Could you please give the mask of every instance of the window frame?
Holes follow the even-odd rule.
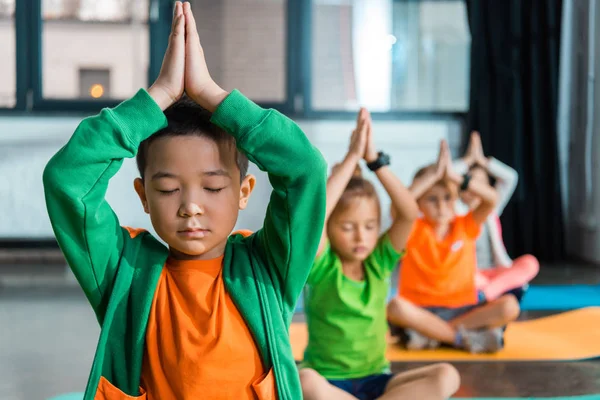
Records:
[[[32,2],[29,15],[31,30],[29,41],[31,48],[31,61],[32,69],[30,73],[31,78],[30,93],[31,100],[26,109],[36,112],[50,112],[54,111],[69,112],[90,112],[99,110],[106,107],[114,107],[125,99],[92,100],[88,99],[51,99],[43,97],[43,56],[42,47],[43,33],[42,0],[28,0]],[[148,86],[154,81],[153,74],[157,76],[167,44],[171,23],[171,8],[174,1],[168,0],[149,0],[149,16],[147,24],[149,31],[149,53]],[[128,23],[128,20],[114,22],[101,22],[105,24],[119,24]],[[160,53],[160,61],[157,67],[152,64],[158,59],[154,53]],[[163,36],[166,29],[166,37]]]
[[[14,15],[16,45],[16,102],[13,108],[0,108],[0,115],[39,115],[60,113],[75,114],[88,114],[104,107],[113,107],[123,100],[49,99],[42,96],[42,36],[43,24],[42,11],[42,0],[17,0]],[[340,110],[317,110],[312,105],[312,43],[313,29],[312,22],[313,0],[286,0],[285,8],[286,36],[286,51],[284,61],[286,81],[286,99],[282,102],[257,102],[261,107],[277,109],[293,118],[316,120],[354,120],[356,111]],[[150,47],[149,52],[148,85],[154,82],[159,72],[167,45],[171,24],[171,13],[174,0],[149,0],[148,26]],[[467,111],[459,110],[452,111],[420,110],[391,110],[386,112],[372,112],[373,118],[379,120],[466,120]],[[422,0],[401,0],[418,2]]]

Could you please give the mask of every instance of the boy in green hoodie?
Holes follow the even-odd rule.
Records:
[[[44,172],[44,186],[48,211],[57,240],[95,312],[102,329],[84,400],[97,399],[300,399],[301,389],[289,342],[288,327],[320,241],[313,233],[324,227],[326,167],[323,159],[295,123],[274,110],[263,110],[236,91],[227,94],[210,77],[189,3],[176,2],[171,35],[159,77],[148,91],[143,90],[113,109],[105,109],[98,115],[84,120],[64,147],[49,162]],[[133,184],[155,230],[167,247],[147,232],[123,227],[104,198],[110,178],[119,170],[124,158],[137,156],[140,177]],[[240,209],[245,209],[256,179],[247,173],[248,158],[268,173],[273,190],[262,229],[253,234],[231,234]],[[184,92],[192,101],[180,100]]]

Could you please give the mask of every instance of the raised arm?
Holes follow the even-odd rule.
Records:
[[[470,167],[474,165],[478,165],[484,169],[488,174],[496,179],[495,187],[497,194],[497,200],[494,212],[500,215],[509,201],[513,194],[518,182],[518,174],[514,169],[494,158],[485,156],[479,133],[475,131],[471,133],[468,149],[463,159],[458,164],[454,166],[454,170],[461,175],[467,172]],[[464,164],[465,170],[461,170]]]
[[[269,266],[276,279],[281,285],[282,296],[289,307],[294,305],[307,277],[319,245],[319,234],[323,229],[326,201],[326,164],[320,152],[312,145],[298,126],[292,121],[275,110],[264,110],[245,98],[241,93],[234,91],[222,102],[213,115],[212,121],[235,137],[239,148],[262,170],[267,172],[273,189],[267,209],[263,227],[255,234],[254,239],[261,256]]]
[[[268,272],[281,295],[282,300],[288,311],[293,309],[306,280],[317,250],[324,222],[326,203],[326,164],[319,150],[313,146],[297,124],[277,111],[263,109],[245,97],[238,91],[233,91],[229,94],[218,86],[210,77],[191,10],[186,2],[185,12],[187,28],[186,76],[185,83],[186,93],[195,101],[209,110],[214,110],[212,121],[234,137],[239,149],[262,170],[267,172],[273,189],[262,228],[249,238],[253,243],[252,248],[256,255],[268,265]]]
[[[478,224],[483,224],[489,215],[494,209],[497,199],[496,191],[487,183],[469,179],[468,174],[463,176],[457,174],[452,167],[448,151],[447,162],[446,178],[454,182],[463,190],[468,190],[481,199],[481,203],[473,211],[473,219]]]
[[[447,165],[450,161],[450,156],[448,147],[446,141],[442,140],[440,144],[440,148],[436,164],[427,167],[425,173],[415,178],[411,184],[409,190],[416,201],[438,182],[443,179],[447,169]]]
[[[357,117],[357,125],[351,136],[349,149],[343,161],[333,167],[331,174],[327,181],[326,192],[326,207],[324,227],[321,233],[320,242],[316,256],[320,255],[326,246],[327,240],[327,236],[326,229],[328,220],[331,215],[355,171],[359,161],[363,157],[365,150],[367,138],[367,123],[368,115],[367,110],[361,109]]]
[[[504,209],[510,200],[515,190],[518,183],[518,173],[513,168],[492,157],[486,159],[486,167],[488,174],[496,179],[494,187],[496,189],[498,200],[495,208],[495,212],[497,215],[501,215]]]
[[[394,219],[391,226],[387,232],[389,238],[392,245],[397,252],[403,251],[411,231],[414,222],[418,216],[419,210],[415,198],[409,190],[407,189],[393,172],[389,166],[382,166],[375,171],[376,175],[391,199]],[[365,154],[365,162],[371,163],[377,160],[378,156],[374,143],[373,130],[370,117],[367,121],[368,125],[367,134],[367,146]]]
[[[102,321],[123,246],[128,234],[120,225],[117,217],[105,199],[109,181],[121,167],[123,159],[134,156],[141,141],[166,125],[166,120],[162,111],[148,94],[143,90],[114,109],[105,109],[97,116],[82,121],[70,140],[49,162],[44,170],[43,179],[47,209],[56,238],[69,264],[97,315],[98,319]]]

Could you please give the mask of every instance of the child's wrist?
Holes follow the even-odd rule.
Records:
[[[348,154],[347,152],[346,158],[345,158],[347,162],[354,164],[358,164],[358,163],[362,157],[360,155],[353,152],[349,152]]]
[[[197,93],[189,94],[192,99],[201,106],[213,114],[216,110],[223,101],[229,94],[229,93],[217,85],[217,84],[213,82],[209,85],[208,85]]]
[[[152,85],[147,91],[148,93],[159,107],[160,107],[162,111],[166,110],[173,102],[173,100],[165,90],[161,87],[156,85]]]
[[[370,153],[365,155],[365,160],[367,163],[371,163],[377,160],[379,156],[380,155],[376,152],[372,153]]]
[[[460,186],[461,185],[464,183],[465,179],[465,177],[457,174],[455,173],[450,173],[449,175],[448,173],[448,178],[454,183]]]

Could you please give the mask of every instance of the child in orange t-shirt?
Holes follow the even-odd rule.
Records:
[[[495,190],[487,184],[472,180],[468,174],[460,176],[453,172],[447,143],[443,140],[437,163],[424,168],[417,172],[410,189],[417,201],[422,216],[414,225],[406,247],[406,253],[401,266],[399,281],[399,295],[388,304],[387,316],[393,331],[404,332],[400,336],[408,349],[420,349],[437,347],[441,343],[464,349],[473,353],[496,352],[503,347],[503,327],[519,315],[519,305],[514,295],[505,295],[495,300],[485,303],[479,298],[475,282],[476,270],[475,244],[480,232],[480,228],[494,208],[496,200]],[[456,216],[454,211],[458,187],[462,191],[470,191],[481,199],[480,205],[464,216]]]

